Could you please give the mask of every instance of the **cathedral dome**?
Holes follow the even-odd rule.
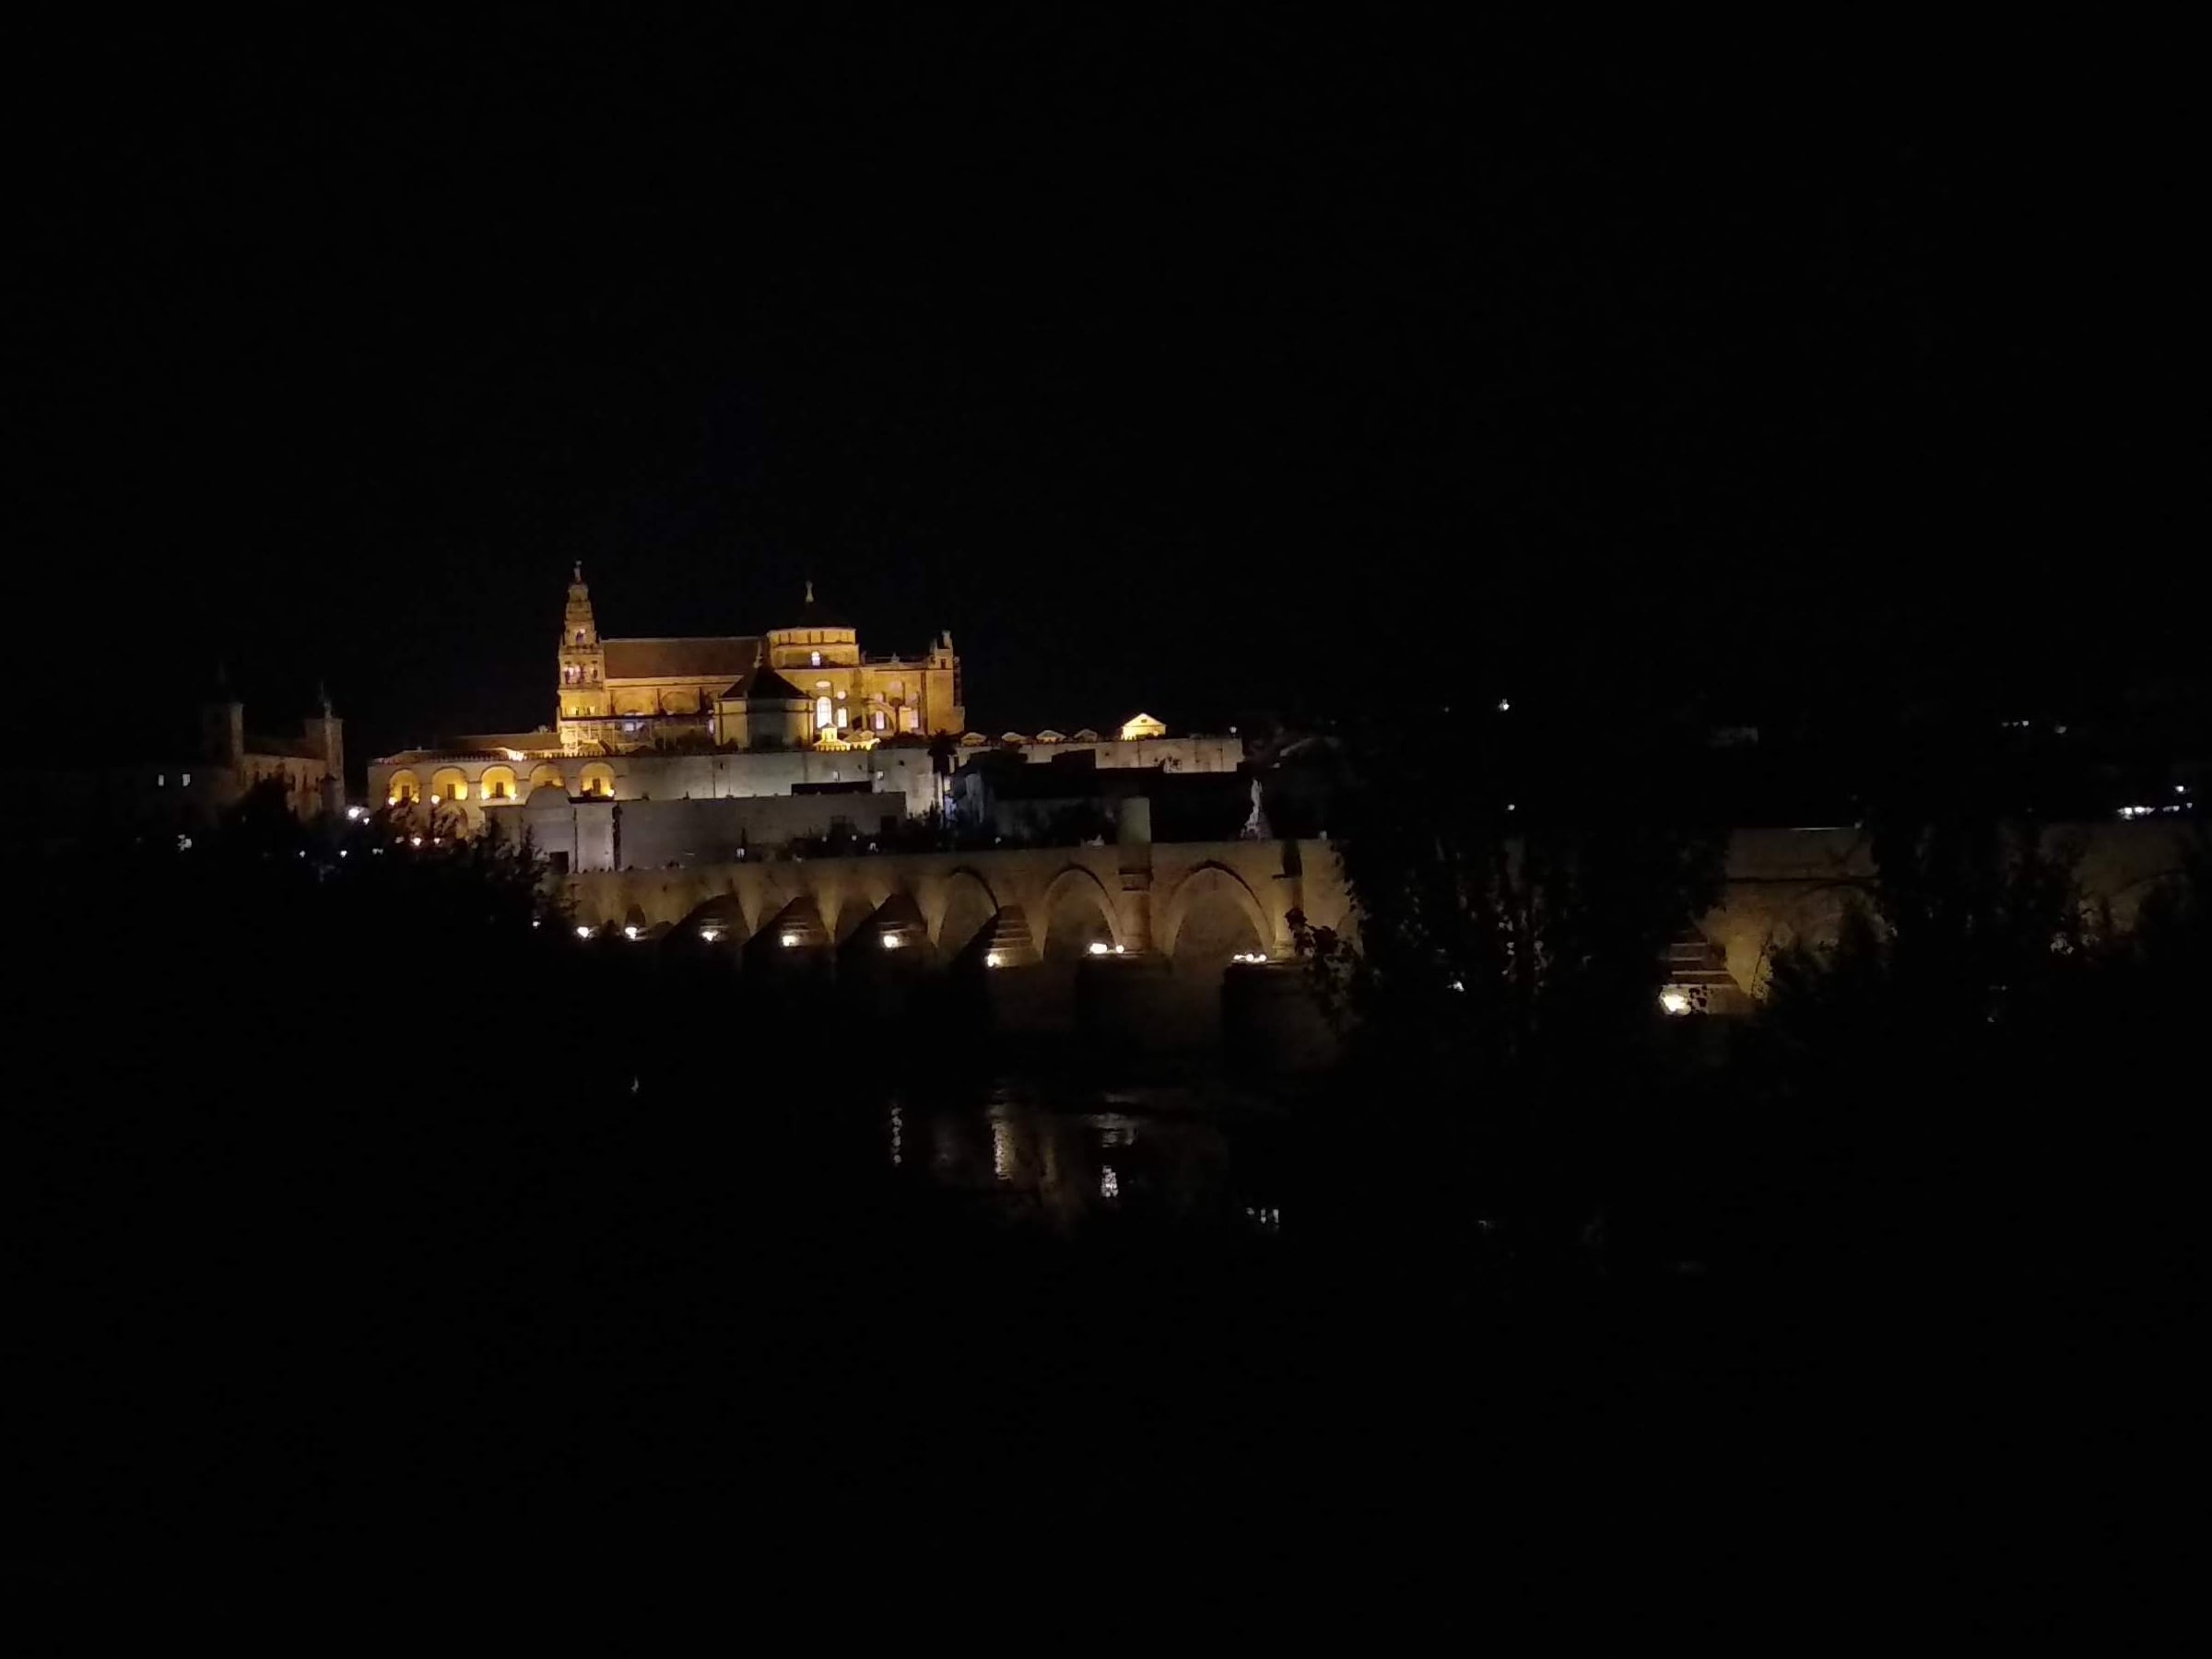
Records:
[[[816,636],[833,634],[843,640],[853,636],[853,623],[816,598],[813,582],[807,581],[796,620],[772,631],[778,635],[806,634]]]

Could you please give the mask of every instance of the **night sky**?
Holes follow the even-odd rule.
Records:
[[[222,659],[264,727],[292,716],[326,675],[359,756],[440,733],[545,722],[563,581],[580,558],[610,634],[755,631],[787,618],[806,576],[883,652],[954,629],[976,725],[1100,724],[1145,707],[1180,725],[1375,698],[1436,710],[1455,695],[1641,700],[1695,690],[1733,710],[1961,687],[2058,703],[2184,654],[2193,624],[2166,569],[2202,545],[2183,472],[2203,455],[2200,214],[2179,87],[2077,51],[2006,61],[1988,44],[1938,65],[1919,41],[1848,64],[1777,42],[1768,59],[1528,53],[1484,38],[1296,35],[1281,15],[1196,13],[1149,28],[1041,7],[984,18],[816,9],[806,29],[598,33],[533,15],[481,23],[364,21],[302,33],[90,33],[19,42],[10,136],[8,372],[18,681],[92,721],[191,700]]]

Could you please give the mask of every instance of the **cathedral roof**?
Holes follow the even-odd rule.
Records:
[[[603,643],[606,679],[691,678],[728,682],[749,674],[760,658],[762,641],[757,636],[677,639],[604,639]]]
[[[741,677],[718,695],[722,701],[759,700],[809,701],[808,695],[773,669],[762,665],[750,674]]]

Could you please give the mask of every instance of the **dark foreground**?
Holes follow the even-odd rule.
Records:
[[[2190,1476],[2196,1446],[2178,1347],[2194,1292],[2174,1262],[2095,1236],[2089,1218],[2137,1212],[2085,1185],[2029,1194],[2024,1230],[1886,1240],[1897,1214],[1837,1206],[1819,1163],[1745,1164],[1759,1120],[1718,1109],[1681,1133],[1680,1100],[1633,1102],[1666,1133],[1615,1135],[1597,1208],[1546,1199],[1543,1159],[1488,1138],[1452,1079],[1338,1082],[1292,1100],[1249,1088],[1116,1086],[1096,1059],[1011,1093],[951,1005],[899,1032],[842,1030],[833,1002],[772,1000],[638,954],[563,952],[547,928],[437,937],[335,912],[331,944],[278,907],[158,929],[139,909],[49,942],[66,965],[27,1003],[5,1166],[19,1284],[7,1323],[9,1503],[33,1544],[15,1559],[28,1582],[91,1586],[175,1571],[289,1584],[530,1572],[673,1572],[680,1561],[787,1585],[934,1573],[950,1607],[1025,1588],[1080,1603],[1163,1567],[1275,1570],[1271,1598],[1349,1596],[1386,1579],[1448,1604],[1541,1555],[1599,1581],[1639,1562],[1740,1600],[1792,1571],[1863,1571],[1870,1593],[2097,1549],[2155,1580],[2173,1546],[2112,1540]]]
[[[1971,1351],[1972,1306],[1883,1306],[1691,1261],[1613,1261],[1586,1243],[1528,1251],[1460,1210],[1428,1147],[1368,1143],[1312,1119],[1266,1125],[1253,1191],[1231,1171],[1140,1162],[1151,1122],[1115,1151],[1118,1202],[1064,1206],[1035,1182],[1001,1182],[985,1160],[994,1118],[970,1104],[902,1105],[902,1164],[891,1164],[881,1100],[665,1099],[650,1088],[571,1100],[539,1079],[492,1099],[162,1102],[38,1124],[41,1203],[16,1449],[47,1573],[232,1555],[346,1574],[383,1553],[519,1563],[571,1552],[729,1551],[808,1573],[896,1559],[1199,1544],[1209,1560],[1324,1560],[1342,1571],[1524,1549],[1793,1552],[1859,1526],[1939,1560],[1982,1549],[1987,1518],[2130,1455],[2109,1426],[2041,1420],[2047,1378],[2006,1378]],[[912,1165],[948,1143],[948,1168]]]

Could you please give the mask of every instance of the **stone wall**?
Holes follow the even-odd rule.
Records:
[[[903,821],[903,797],[868,793],[679,800],[574,801],[541,789],[522,807],[493,807],[488,815],[500,824],[526,827],[535,848],[572,873],[697,867],[737,863],[741,852],[753,858],[784,847],[795,839],[826,836],[843,822],[863,836],[882,830],[884,818]]]
[[[628,754],[513,761],[495,751],[381,759],[369,768],[369,800],[378,806],[390,799],[394,780],[409,773],[427,790],[434,774],[451,769],[459,771],[469,787],[465,807],[477,806],[484,773],[493,768],[509,767],[525,781],[541,762],[559,769],[571,794],[580,793],[579,781],[585,766],[604,766],[613,780],[613,799],[623,801],[748,799],[789,795],[799,785],[869,782],[876,791],[899,795],[904,816],[923,816],[936,804],[936,781],[929,754],[921,748],[880,748],[830,752],[806,749],[716,754]]]

